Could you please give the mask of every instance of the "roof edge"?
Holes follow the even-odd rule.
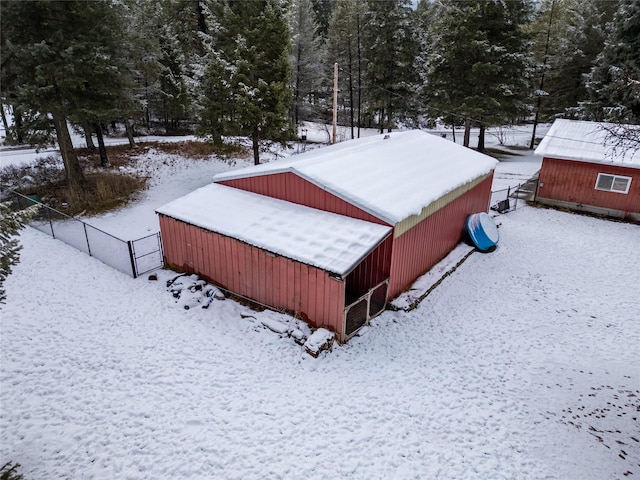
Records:
[[[384,222],[390,227],[395,225],[395,221],[381,212],[375,210],[352,199],[348,198],[340,192],[318,182],[306,175],[292,168],[291,172],[293,173],[321,189],[360,209]]]
[[[303,265],[307,265],[332,275],[337,275],[340,279],[344,279],[350,273],[374,250],[393,233],[393,228],[389,226],[385,226],[388,230],[375,244],[343,271],[338,271],[341,269],[323,267],[282,253],[274,251],[266,247],[254,244],[247,240],[242,238],[218,231],[212,228],[203,226],[192,221],[181,218],[175,215],[156,210],[156,214],[166,217],[178,222],[192,226],[208,232],[214,233],[223,237],[231,239],[252,247],[262,250],[276,257],[281,257]],[[365,220],[359,220],[365,222]]]
[[[640,169],[640,163],[633,162],[629,163],[609,161],[604,161],[591,159],[587,159],[582,157],[575,156],[575,157],[569,155],[565,156],[556,156],[542,155],[543,161],[546,159],[564,161],[575,162],[579,162],[599,165],[616,167],[621,168],[625,168]]]
[[[394,230],[394,238],[399,237],[417,225],[443,208],[452,203],[463,195],[493,176],[493,171],[478,177],[446,193],[433,202],[423,208],[420,213],[412,215],[398,222]]]

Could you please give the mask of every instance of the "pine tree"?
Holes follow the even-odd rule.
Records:
[[[603,50],[598,56],[596,64],[589,75],[587,86],[592,99],[593,105],[598,109],[593,111],[596,119],[605,118],[612,121],[624,123],[640,124],[640,3],[633,0],[622,0],[609,29],[609,34]]]
[[[351,139],[356,137],[355,127],[358,126],[357,137],[360,137],[364,69],[363,48],[364,2],[354,2],[350,0],[338,0],[330,23],[328,48],[329,52],[329,66],[338,63],[339,67],[339,86],[338,101],[342,111],[346,113],[347,117],[342,119],[340,123],[350,125]]]
[[[161,55],[159,59],[160,67],[160,80],[161,102],[158,109],[161,113],[160,118],[166,132],[179,130],[183,123],[192,121],[195,115],[193,110],[198,93],[197,88],[201,73],[204,68],[206,51],[203,38],[208,38],[208,29],[206,20],[208,12],[206,2],[199,0],[174,0],[170,2],[162,2],[164,23],[160,26],[161,32],[159,39]]]
[[[428,85],[429,65],[429,56],[434,45],[433,36],[433,23],[436,16],[436,11],[438,7],[435,3],[428,0],[420,0],[416,7],[414,24],[417,47],[417,54],[414,62],[418,80],[418,84],[416,88],[416,102],[418,114],[423,122],[427,119],[427,124],[432,124],[429,118],[429,111],[425,103],[425,95],[421,94],[424,85]],[[443,119],[447,122],[451,122],[453,127],[457,123],[453,117]]]
[[[12,211],[8,202],[0,202],[0,304],[5,303],[6,298],[6,294],[4,290],[4,282],[11,272],[13,267],[18,264],[20,255],[21,246],[17,238],[18,233],[35,213],[34,207],[16,212]]]
[[[322,40],[316,33],[318,29],[312,5],[312,0],[294,0],[293,5],[291,19],[292,45],[292,71],[293,105],[292,118],[295,125],[299,125],[300,121],[312,119],[312,106],[321,87],[322,82],[324,47]]]
[[[529,91],[530,57],[527,51],[527,37],[522,27],[529,19],[528,3],[523,0],[471,0],[463,2],[442,1],[433,25],[433,44],[428,61],[428,83],[425,90],[426,99],[433,115],[448,117],[453,115],[465,119],[465,147],[469,144],[469,129],[473,120],[481,129],[477,148],[484,151],[484,133],[487,126],[513,122],[527,111],[526,99]]]
[[[393,0],[385,1],[369,0],[367,4],[364,26],[368,109],[370,115],[378,120],[378,125],[381,131],[394,128],[398,121],[408,121],[412,115],[408,115],[414,102],[413,97],[418,80],[414,63],[417,51],[417,44],[412,25],[412,18],[414,11],[409,0]]]
[[[87,189],[88,185],[72,144],[67,124],[69,118],[98,119],[108,111],[116,109],[122,94],[121,88],[123,75],[118,59],[119,31],[117,4],[105,1],[34,2],[6,1],[0,4],[3,30],[3,56],[7,55],[6,68],[13,70],[12,82],[2,87],[10,90],[23,110],[30,110],[51,116],[65,167],[67,182],[71,188]]]
[[[265,141],[287,142],[293,136],[288,114],[291,100],[290,80],[291,81],[289,12],[287,0],[256,0],[251,2],[221,1],[212,9],[219,23],[218,31],[212,33],[213,54],[208,55],[209,63],[204,81],[209,82],[211,87],[221,92],[225,91],[229,99],[223,111],[219,101],[201,102],[200,123],[208,123],[215,128],[221,127],[224,134],[247,136],[251,138],[255,163],[259,164],[261,143]]]
[[[196,132],[203,137],[210,137],[215,145],[223,144],[223,135],[227,134],[234,110],[232,94],[230,90],[233,67],[224,57],[223,53],[211,47],[206,56],[206,66],[203,74],[200,79],[199,83],[196,114],[197,120]]]
[[[584,76],[589,73],[597,55],[603,50],[606,33],[606,24],[611,20],[616,9],[616,2],[609,0],[545,0],[529,28],[532,38],[532,51],[536,64],[536,71],[532,78],[533,88],[537,94],[538,111],[542,120],[546,121],[571,110],[587,97]]]
[[[328,39],[329,26],[337,0],[311,0],[313,9],[317,23],[315,34],[325,41]]]
[[[130,115],[138,115],[140,122],[149,129],[160,126],[168,133],[190,128],[195,117],[195,111],[200,93],[199,84],[205,68],[205,54],[204,39],[208,37],[206,24],[207,6],[205,2],[196,0],[167,0],[160,2],[153,0],[122,0],[128,14],[127,34],[131,41],[125,52],[133,77],[133,95],[137,102],[130,111]]]
[[[152,119],[159,117],[154,108],[161,96],[160,79],[160,74],[162,67],[160,60],[162,54],[158,38],[161,26],[166,23],[162,3],[151,0],[124,0],[123,3],[128,21],[126,25],[126,35],[129,40],[123,52],[127,60],[131,77],[130,95],[135,102],[128,114],[135,119],[135,123],[150,128]]]

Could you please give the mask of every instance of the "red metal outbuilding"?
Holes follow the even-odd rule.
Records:
[[[177,270],[196,273],[217,285],[270,306],[296,313],[318,327],[326,327],[336,332],[340,341],[345,341],[372,317],[382,311],[386,303],[410,286],[413,281],[449,253],[462,240],[465,219],[470,214],[487,210],[495,160],[436,136],[420,131],[406,131],[349,141],[294,156],[289,159],[216,175],[212,184],[158,209],[166,263]]]
[[[640,128],[636,126],[617,126],[592,122],[557,119],[536,150],[536,154],[543,156],[536,199],[540,203],[609,216],[640,221],[640,153],[616,144],[610,132],[617,128]]]

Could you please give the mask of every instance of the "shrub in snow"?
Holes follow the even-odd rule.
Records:
[[[28,192],[40,187],[49,187],[63,180],[64,180],[64,170],[61,158],[57,155],[50,155],[43,158],[40,158],[28,164],[18,166],[12,165],[7,166],[0,169],[0,185],[3,191],[16,190],[20,190]]]
[[[17,472],[17,470],[21,465],[16,463],[11,462],[7,462],[0,470],[0,480],[22,480],[24,479],[23,475]]]
[[[9,203],[0,203],[0,303],[4,303],[6,296],[3,285],[5,280],[11,272],[13,266],[17,265],[19,261],[19,252],[21,248],[16,237],[19,231],[35,213],[37,208],[36,206],[17,212],[13,212],[10,208]]]

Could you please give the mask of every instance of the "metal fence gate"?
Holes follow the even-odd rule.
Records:
[[[132,260],[132,266],[134,274],[134,278],[153,270],[157,269],[163,265],[162,245],[160,231],[145,237],[131,241],[129,241],[130,257]]]
[[[533,178],[521,184],[504,189],[491,192],[491,195],[489,205],[490,209],[499,213],[506,213],[517,209],[519,199],[523,203],[529,201],[534,201],[538,183],[537,173]]]
[[[136,240],[124,240],[91,225],[85,222],[54,209],[34,198],[28,197],[12,190],[8,195],[12,209],[19,210],[36,205],[38,210],[29,223],[30,226],[91,256],[119,271],[135,278],[150,271],[163,266],[162,244],[159,232],[150,235]]]

